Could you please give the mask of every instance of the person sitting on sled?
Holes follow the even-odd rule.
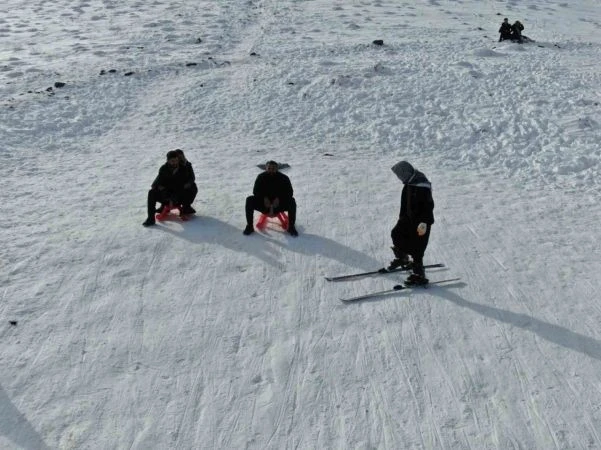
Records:
[[[524,30],[524,26],[519,20],[514,22],[515,23],[511,26],[512,32],[511,39],[512,41],[516,41],[519,43],[523,43],[522,31]]]
[[[413,273],[407,278],[406,285],[424,285],[428,283],[423,264],[423,258],[429,239],[431,227],[434,222],[433,210],[434,206],[431,184],[424,174],[416,169],[409,163],[403,160],[393,166],[392,170],[404,184],[401,195],[401,206],[398,220],[391,233],[395,258],[390,264],[388,269],[393,269],[399,267],[411,267]]]
[[[247,224],[243,232],[244,235],[249,235],[254,232],[253,222],[255,210],[272,216],[284,211],[288,211],[288,227],[287,232],[292,236],[297,237],[298,233],[295,227],[296,211],[296,204],[293,194],[293,189],[289,177],[279,171],[278,163],[274,161],[268,161],[264,172],[260,173],[256,178],[253,189],[253,195],[247,197],[245,207],[246,220]]]
[[[152,184],[147,196],[147,210],[148,216],[143,226],[151,226],[155,224],[156,203],[159,202],[163,205],[181,205],[184,212],[191,205],[183,203],[186,199],[184,186],[189,180],[189,174],[181,164],[177,151],[172,150],[167,153],[166,158],[166,163],[160,167],[159,172]]]

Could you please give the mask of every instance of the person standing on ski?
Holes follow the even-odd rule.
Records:
[[[403,267],[412,268],[412,274],[407,278],[406,285],[424,285],[428,283],[423,264],[423,258],[429,239],[431,227],[434,222],[433,210],[434,206],[431,184],[424,174],[416,169],[406,161],[402,161],[392,166],[392,171],[403,183],[399,218],[391,233],[395,258],[390,264],[388,269]]]
[[[253,221],[254,211],[256,210],[272,216],[280,212],[287,211],[289,220],[287,232],[294,237],[299,236],[295,227],[296,213],[296,204],[293,194],[293,189],[289,177],[279,171],[279,166],[277,162],[273,161],[267,161],[265,171],[258,175],[255,181],[253,189],[253,195],[246,198],[245,211],[247,224],[243,232],[244,235],[249,235],[254,232]]]

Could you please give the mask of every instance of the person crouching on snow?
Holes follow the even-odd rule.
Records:
[[[298,233],[295,227],[296,213],[296,204],[293,194],[293,189],[289,177],[279,171],[279,166],[277,162],[273,161],[268,161],[264,172],[260,173],[256,178],[253,189],[253,195],[246,198],[245,211],[247,224],[243,232],[244,235],[249,235],[254,232],[253,222],[254,210],[273,216],[279,212],[287,211],[289,220],[287,232],[292,236],[297,237]]]
[[[389,265],[388,270],[400,267],[411,267],[413,273],[407,278],[406,285],[424,285],[428,283],[423,264],[423,258],[429,239],[431,227],[434,222],[433,210],[434,206],[431,184],[424,174],[416,169],[409,163],[404,160],[392,166],[392,170],[403,183],[399,218],[391,233],[395,258]]]
[[[516,41],[519,43],[523,43],[522,31],[524,30],[524,27],[522,23],[518,20],[511,26],[512,30],[511,40]]]
[[[147,210],[148,216],[146,220],[143,224],[145,226],[151,226],[155,224],[156,203],[178,205],[182,203],[183,199],[184,186],[188,179],[187,171],[182,168],[180,164],[180,160],[177,152],[172,150],[167,153],[166,158],[166,163],[160,167],[159,172],[152,184],[147,196]]]

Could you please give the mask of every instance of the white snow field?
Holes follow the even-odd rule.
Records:
[[[598,0],[152,0],[4,0],[0,5],[0,379],[0,449],[601,449],[601,4]],[[401,159],[409,161],[433,182],[436,220],[424,262],[446,264],[446,268],[428,271],[431,281],[460,276],[462,281],[345,304],[339,299],[390,288],[405,277],[396,273],[334,284],[323,277],[380,268],[392,259],[390,232],[397,219],[402,184],[389,169]],[[260,170],[255,166],[271,158],[288,164],[298,206],[297,239],[273,227],[244,237],[244,203]],[[199,190],[194,220],[172,220],[144,229],[146,195],[167,150],[182,148],[195,168]],[[522,21],[533,43],[496,42],[502,17]]]

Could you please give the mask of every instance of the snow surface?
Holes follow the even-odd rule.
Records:
[[[512,449],[601,449],[601,228],[601,69],[601,6],[598,0],[304,0],[155,0],[150,2],[106,0],[42,1],[4,0],[0,5],[0,232],[0,448],[5,449]],[[401,279],[398,274],[330,284],[323,277],[381,267],[391,258],[389,233],[397,217],[401,185],[389,168],[404,158],[427,174],[434,186],[436,220],[425,262],[445,262],[448,268],[429,271],[431,280],[461,276],[462,282],[346,305],[338,299],[389,288]],[[298,239],[273,229],[245,237],[243,204],[262,163],[269,159],[287,162],[298,206]],[[183,148],[196,170],[199,191],[196,219],[144,228],[146,193],[168,149]],[[532,44],[497,43],[502,17],[522,21]]]

